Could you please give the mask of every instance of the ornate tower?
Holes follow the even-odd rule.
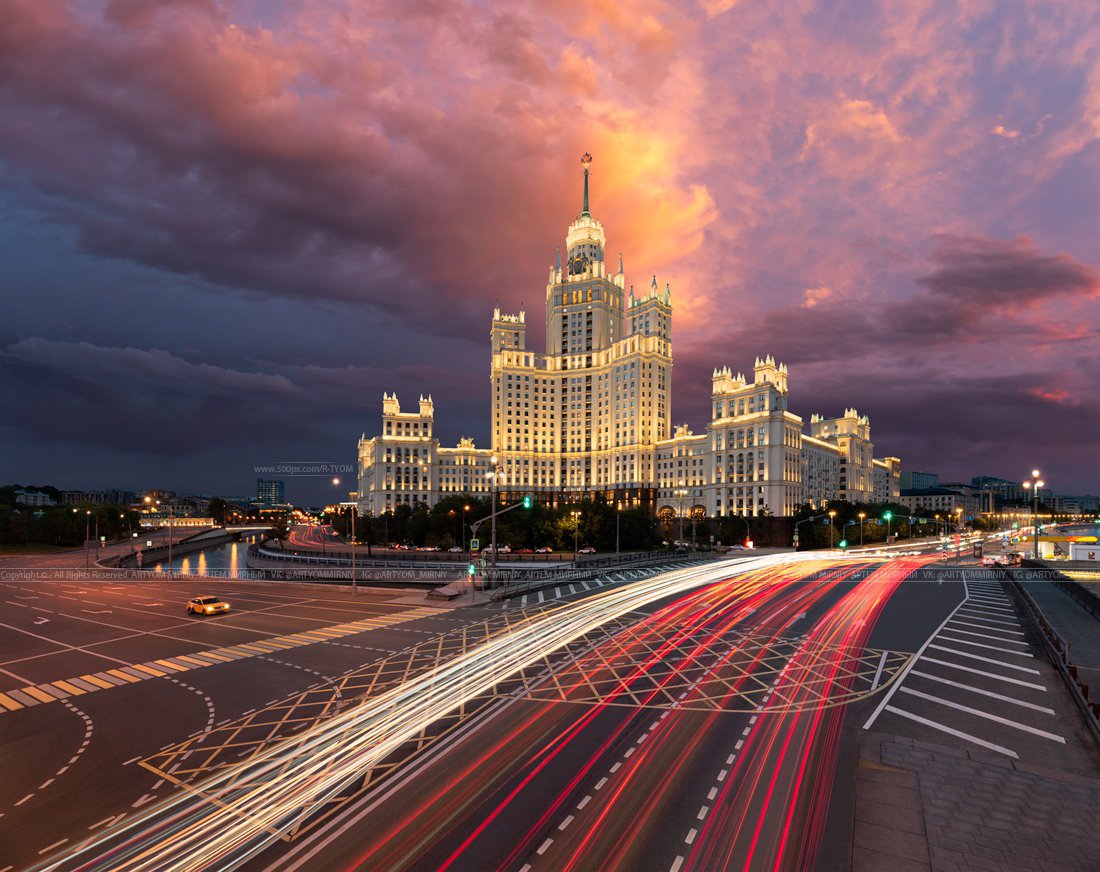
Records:
[[[608,274],[605,261],[606,238],[602,224],[591,215],[589,204],[589,179],[592,156],[586,152],[581,159],[583,174],[583,195],[581,215],[567,228],[566,255],[564,265],[559,261],[550,273],[547,289],[547,354],[573,358],[566,364],[569,369],[590,367],[592,354],[607,349],[622,337],[624,279],[621,268],[617,274]]]

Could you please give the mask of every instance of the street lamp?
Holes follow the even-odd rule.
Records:
[[[168,571],[170,578],[172,571],[173,534],[174,532],[174,507],[170,500],[168,504],[169,512],[168,558]],[[161,503],[160,499],[154,501],[151,497],[147,496],[143,499],[146,504],[154,504],[160,507]]]
[[[497,528],[496,524],[497,512],[497,494],[500,477],[503,473],[503,468],[499,464],[497,456],[493,455],[490,460],[492,470],[485,475],[490,480],[490,490],[492,503],[491,522],[491,558],[489,586],[493,588],[496,578],[497,550]]]
[[[828,514],[830,521],[830,547],[835,549],[835,520],[837,512],[834,510],[830,510]]]
[[[576,563],[579,543],[578,537],[579,531],[579,519],[582,513],[578,510],[572,510],[570,514],[573,519],[574,533],[574,563]]]
[[[1045,483],[1040,477],[1040,471],[1034,468],[1031,473],[1031,480],[1022,482],[1022,486],[1026,489],[1030,489],[1032,493],[1032,505],[1033,539],[1034,543],[1033,552],[1033,559],[1038,560],[1039,555],[1038,544],[1038,526],[1037,515],[1038,495],[1039,489],[1043,487]]]
[[[349,508],[351,519],[351,534],[350,538],[351,558],[351,575],[353,591],[353,596],[357,596],[356,546],[355,522],[357,511],[357,503],[353,503]],[[333,486],[339,486],[340,480],[337,476],[332,479]]]
[[[679,523],[679,541],[683,542],[684,538],[683,533],[683,517],[685,501],[689,491],[681,486],[674,491],[674,496],[678,498],[679,513],[678,511]]]
[[[860,546],[862,549],[864,542],[863,534],[864,522],[866,516],[866,512],[859,512],[858,516],[860,524]]]

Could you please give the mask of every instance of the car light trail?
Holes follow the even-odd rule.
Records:
[[[250,761],[223,771],[195,787],[206,796],[181,795],[149,809],[120,830],[92,838],[38,868],[55,869],[71,866],[83,870],[156,870],[177,867],[182,856],[190,867],[232,868],[266,847],[294,822],[300,810],[321,798],[336,794],[363,771],[382,760],[430,723],[580,636],[639,607],[751,571],[778,565],[821,561],[813,555],[782,554],[688,568],[607,591],[535,617],[519,627],[314,727],[307,733],[279,744]]]

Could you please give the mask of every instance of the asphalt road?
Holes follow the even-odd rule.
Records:
[[[387,762],[302,818],[294,838],[269,845],[245,864],[254,869],[703,869],[742,867],[798,868],[814,858],[842,859],[850,854],[850,780],[845,773],[854,717],[862,722],[879,709],[873,729],[966,744],[976,739],[1055,766],[1090,765],[1067,709],[1024,635],[1012,646],[984,638],[1015,614],[992,573],[971,569],[969,581],[938,561],[918,569],[917,560],[812,567],[812,574],[780,573],[757,585],[717,584],[691,594],[660,598],[600,627],[437,721]],[[565,585],[541,603],[428,609],[422,596],[289,589],[275,584],[218,583],[235,611],[212,619],[187,618],[182,610],[196,583],[16,583],[0,585],[0,848],[0,872],[62,856],[83,840],[124,830],[127,824],[203,787],[204,779],[271,750],[276,740],[310,735],[333,713],[357,711],[356,699],[405,685],[486,642],[519,633],[545,616],[564,621],[574,610],[623,589],[621,585]],[[1045,686],[1041,691],[962,670],[958,666]],[[1007,667],[970,659],[968,654],[1001,658]],[[996,644],[1015,655],[966,645]],[[1015,698],[1017,686],[1041,697]]]

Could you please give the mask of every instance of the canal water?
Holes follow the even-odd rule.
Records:
[[[211,547],[174,558],[171,564],[171,569],[175,574],[234,578],[243,578],[254,577],[248,572],[246,559],[248,547],[261,538],[258,534],[240,540]],[[165,572],[168,568],[167,561],[160,561],[152,568],[157,572]]]

